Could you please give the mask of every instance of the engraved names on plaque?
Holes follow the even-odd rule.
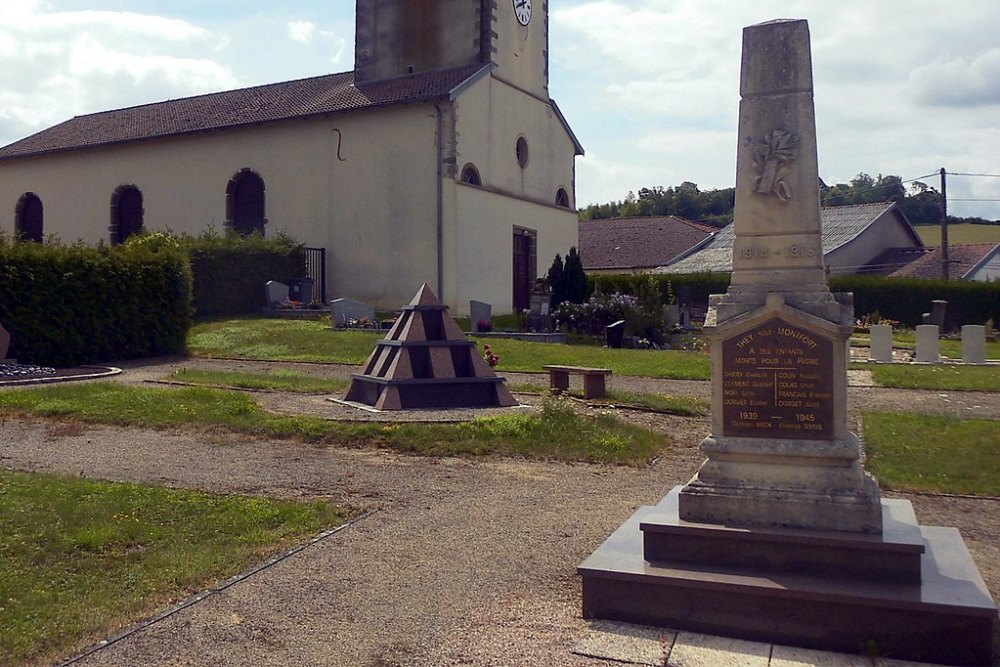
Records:
[[[723,432],[725,436],[830,440],[834,438],[833,407],[833,342],[776,317],[756,327],[722,342]]]

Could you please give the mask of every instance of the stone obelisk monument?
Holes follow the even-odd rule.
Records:
[[[882,655],[951,664],[990,664],[997,609],[959,533],[953,528],[919,526],[909,501],[880,498],[878,486],[862,465],[859,441],[847,428],[847,341],[853,329],[852,297],[829,292],[823,263],[809,27],[802,20],[779,20],[744,28],[736,186],[735,235],[732,281],[726,294],[712,296],[705,330],[712,346],[712,432],[700,445],[707,459],[687,485],[675,487],[657,505],[641,507],[580,565],[584,616],[860,654],[874,645]]]
[[[744,34],[736,178],[735,237],[731,286],[726,295],[713,296],[705,330],[711,345],[713,376],[712,434],[701,446],[708,459],[680,496],[680,511],[682,519],[743,525],[764,525],[866,532],[881,531],[881,509],[877,484],[862,470],[859,441],[847,428],[846,344],[854,325],[852,295],[829,292],[823,261],[811,58],[806,21],[775,21],[746,28]]]

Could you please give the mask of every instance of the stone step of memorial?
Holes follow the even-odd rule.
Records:
[[[830,568],[822,566],[816,574],[797,567],[785,572],[755,562],[751,556],[741,565],[736,557],[727,564],[685,563],[686,553],[673,563],[669,553],[657,552],[658,561],[646,560],[643,525],[655,524],[676,513],[676,488],[657,506],[643,506],[577,568],[583,580],[583,616],[762,641],[860,654],[876,646],[881,656],[950,664],[972,665],[989,664],[992,653],[992,625],[997,609],[956,528],[917,527],[924,552],[920,557],[920,579],[915,582],[858,578],[851,572],[830,576]],[[887,513],[900,519],[913,511],[888,508]],[[735,554],[739,551],[732,545],[725,547]]]
[[[677,487],[656,506],[656,512],[641,522],[644,559],[659,566],[694,564],[705,567],[752,569],[756,571],[822,576],[827,578],[919,583],[921,578],[921,558],[926,548],[910,502],[902,500],[882,500],[883,530],[881,534],[772,528],[751,528],[682,521],[678,516],[678,495],[681,487]]]

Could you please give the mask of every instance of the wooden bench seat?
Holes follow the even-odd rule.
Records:
[[[549,372],[550,388],[556,390],[569,391],[569,375],[581,375],[583,379],[583,392],[586,399],[605,397],[606,389],[606,378],[613,373],[610,369],[555,365],[544,365],[543,369]]]

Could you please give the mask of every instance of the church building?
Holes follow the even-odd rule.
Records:
[[[364,300],[381,309],[398,309],[426,281],[455,313],[467,313],[470,299],[491,302],[495,312],[517,311],[528,306],[531,284],[554,256],[577,244],[574,158],[584,151],[548,91],[548,2],[541,0],[357,0],[355,71],[217,93],[80,116],[0,148],[0,227],[26,241],[42,241],[51,233],[66,241],[119,243],[142,230],[198,234],[210,226],[270,236],[283,232],[310,247],[325,248],[327,296]]]

